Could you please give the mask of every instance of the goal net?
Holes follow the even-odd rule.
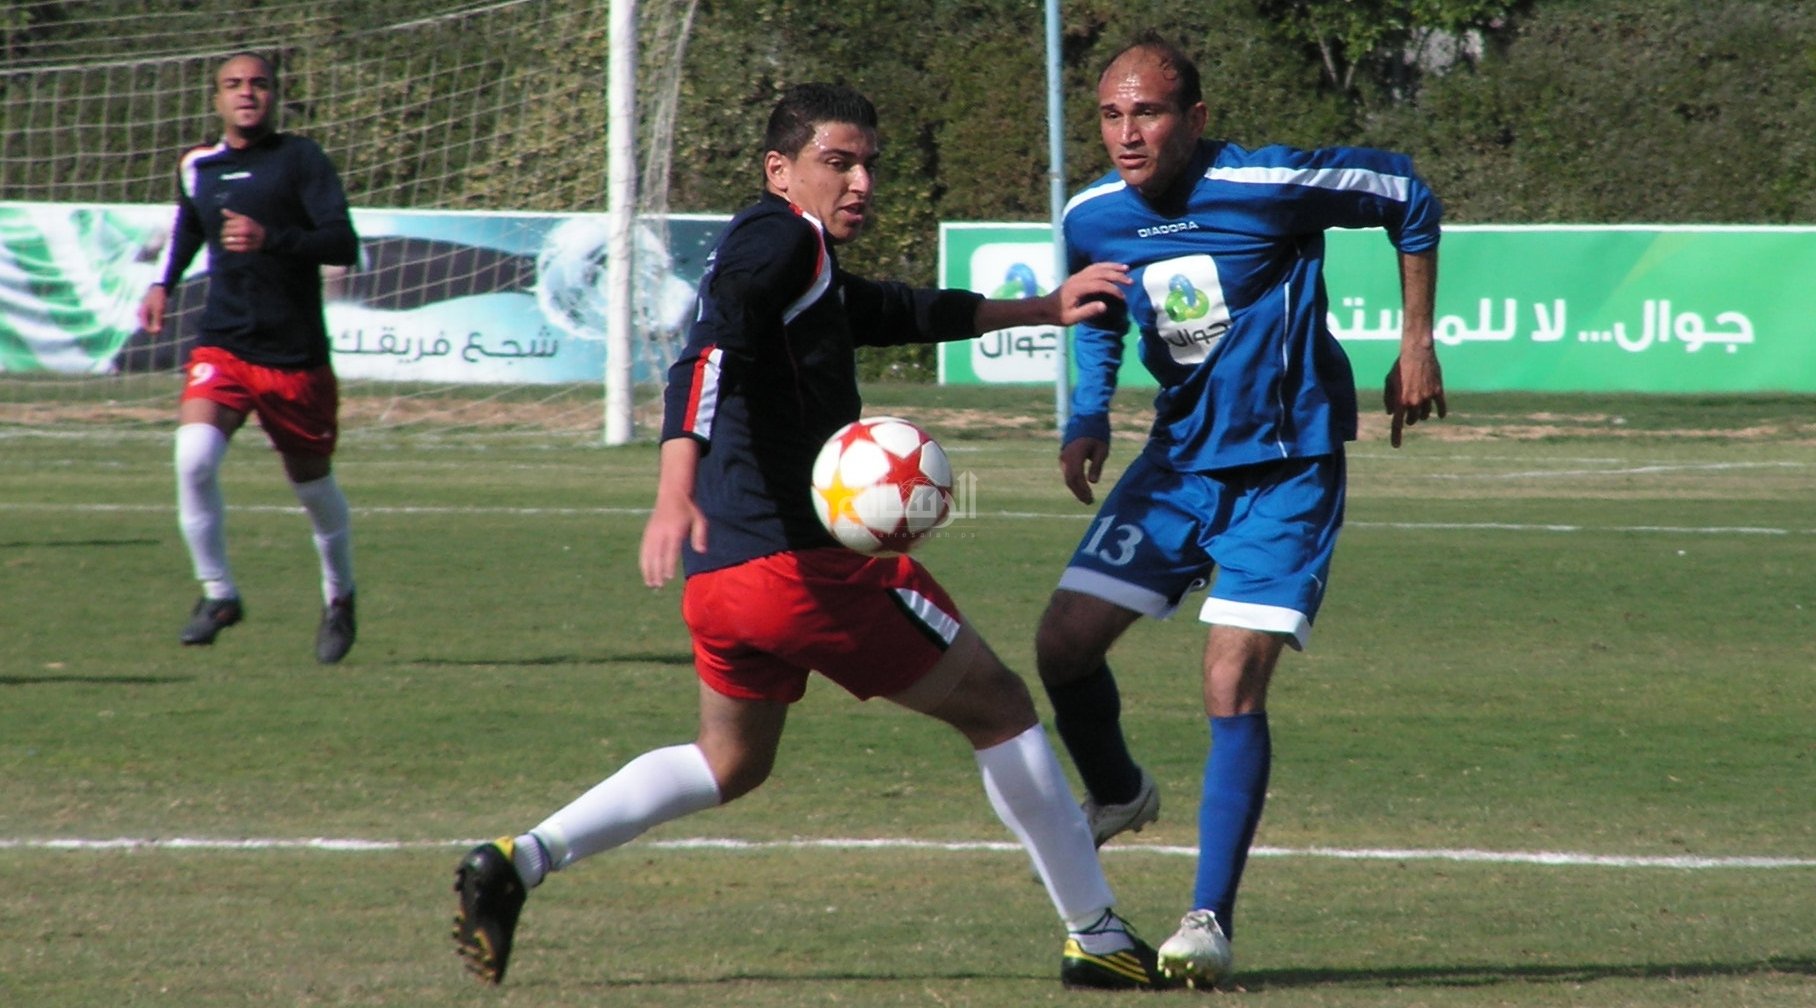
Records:
[[[224,57],[248,49],[275,60],[281,83],[279,127],[317,140],[338,166],[362,240],[361,261],[348,271],[324,271],[330,334],[348,431],[391,428],[432,433],[467,428],[596,436],[602,424],[608,14],[601,0],[390,1],[276,0],[253,6],[230,0],[94,0],[10,4],[0,17],[0,423],[170,423],[181,363],[206,284],[205,253],[175,291],[162,333],[139,331],[135,311],[169,233],[180,152],[219,136],[211,101],[212,74]],[[638,147],[644,163],[636,230],[636,425],[647,430],[659,408],[657,387],[717,221],[669,218],[666,203],[667,137],[692,0],[639,5]]]

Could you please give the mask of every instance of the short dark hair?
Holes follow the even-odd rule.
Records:
[[[878,128],[878,117],[874,106],[862,93],[844,85],[821,83],[803,83],[789,87],[775,106],[769,118],[763,142],[765,152],[776,151],[792,159],[811,141],[818,126],[829,122],[855,125],[873,132]]]
[[[1104,65],[1099,79],[1125,54],[1139,50],[1152,54],[1160,63],[1164,71],[1174,82],[1175,96],[1181,109],[1189,108],[1203,100],[1200,73],[1194,62],[1178,47],[1155,30],[1148,29],[1140,32],[1126,45],[1111,56]]]
[[[236,59],[247,58],[258,60],[264,67],[268,75],[273,88],[277,87],[279,80],[278,67],[274,58],[263,53],[247,50],[242,50],[229,55],[216,64],[214,76],[217,88],[220,69]]]

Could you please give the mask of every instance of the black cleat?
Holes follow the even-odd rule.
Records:
[[[220,631],[243,620],[244,612],[243,605],[238,597],[223,599],[210,599],[205,597],[198,600],[188,621],[180,632],[180,640],[185,645],[211,645]]]
[[[1116,952],[1099,954],[1086,951],[1076,937],[1068,937],[1063,952],[1060,979],[1065,989],[1130,990],[1158,990],[1173,989],[1183,986],[1183,981],[1171,979],[1159,972],[1156,950],[1129,931],[1133,946]]]
[[[459,898],[452,935],[467,970],[483,983],[502,984],[511,951],[514,929],[528,893],[512,861],[513,839],[506,837],[477,846],[458,865],[454,888]]]
[[[324,608],[316,640],[316,656],[319,663],[332,664],[341,660],[348,653],[355,640],[356,634],[354,594],[350,593],[343,598],[333,601]]]

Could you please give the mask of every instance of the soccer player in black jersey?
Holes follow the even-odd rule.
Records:
[[[1160,985],[1152,951],[1117,915],[1082,813],[1074,803],[1024,682],[998,659],[927,570],[907,556],[859,554],[839,546],[816,519],[810,499],[812,458],[831,433],[861,414],[853,347],[962,339],[1014,325],[1067,325],[1105,310],[1102,299],[1120,296],[1120,267],[1095,265],[1038,299],[988,300],[967,291],[922,289],[864,279],[841,270],[835,248],[857,236],[869,216],[878,146],[876,114],[868,99],[845,87],[808,84],[791,88],[772,112],[762,151],[764,193],[726,226],[702,283],[696,321],[669,378],[656,502],[640,546],[644,583],[660,588],[684,565],[683,614],[692,634],[701,712],[697,740],[646,752],[527,832],[480,845],[459,863],[455,939],[472,972],[493,983],[503,979],[515,924],[526,894],[550,872],[625,843],[654,826],[740,797],[763,783],[773,768],[787,713],[815,671],[861,699],[879,696],[952,725],[971,744],[991,805],[1029,853],[1067,930],[1059,974],[1066,987],[1149,988]]]
[[[349,505],[330,468],[338,431],[338,390],[330,359],[322,302],[321,267],[353,265],[359,246],[338,174],[323,150],[311,140],[275,129],[278,78],[270,60],[244,52],[225,60],[215,74],[214,105],[224,128],[219,141],[187,151],[179,167],[176,221],[160,274],[141,302],[139,324],[149,333],[162,329],[168,295],[197,253],[207,247],[209,283],[196,345],[186,363],[175,448],[180,526],[203,594],[179,636],[184,645],[210,645],[221,630],[242,620],[245,609],[226,557],[223,501],[218,474],[231,437],[255,411],[311,523],[320,563],[324,605],[316,636],[316,658],[323,663],[339,662],[354,642],[355,624]]]

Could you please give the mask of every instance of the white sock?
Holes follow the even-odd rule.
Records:
[[[549,856],[542,844],[533,834],[525,833],[514,838],[513,849],[513,865],[526,888],[534,888],[544,879],[551,868]]]
[[[1134,947],[1135,941],[1129,931],[1126,923],[1111,910],[1106,909],[1097,920],[1084,927],[1069,925],[1069,934],[1088,953],[1105,955]]]
[[[176,475],[179,527],[191,557],[195,578],[202,583],[204,595],[210,598],[232,598],[238,594],[227,560],[224,524],[225,506],[218,475],[229,441],[217,427],[203,423],[181,424],[176,431],[174,457]]]
[[[321,565],[324,604],[346,597],[354,591],[350,535],[350,508],[332,473],[322,478],[304,483],[293,483],[294,493],[308,515],[313,529],[313,539]]]
[[[550,870],[562,870],[580,859],[620,846],[657,825],[720,804],[720,792],[707,761],[697,745],[691,743],[652,750],[641,755],[534,828],[530,835],[542,844],[548,854]]]
[[[1037,725],[1008,741],[975,753],[987,793],[995,811],[1028,852],[1060,916],[1071,933],[1090,929],[1115,902],[1103,873],[1086,819],[1072,796],[1060,766],[1042,727]]]

